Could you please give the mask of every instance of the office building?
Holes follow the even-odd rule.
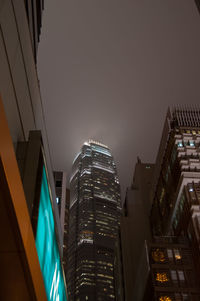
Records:
[[[70,196],[70,190],[68,189],[66,189],[66,198],[65,209],[64,226],[63,246],[63,255],[62,259],[63,267],[65,274],[65,278],[67,274],[68,254],[68,247],[69,229],[69,214]]]
[[[74,160],[72,174],[70,182],[70,201],[68,254],[68,267],[67,280],[69,300],[79,301],[86,300],[115,300],[114,277],[114,253],[115,243],[117,239],[121,208],[120,191],[120,187],[115,163],[108,147],[100,143],[91,140],[83,145],[80,152]]]
[[[128,190],[125,205],[125,217],[122,217],[121,228],[121,244],[123,268],[124,294],[124,301],[134,300],[138,301],[143,300],[171,301],[188,300],[199,300],[200,276],[200,265],[199,226],[200,183],[200,109],[195,107],[187,108],[183,108],[176,107],[168,110],[164,126],[156,162],[153,168],[153,173],[149,175],[149,188],[145,182],[146,176],[140,172],[141,176],[140,186],[136,185],[132,185],[132,190]],[[141,234],[138,239],[133,230],[128,232],[127,229],[134,229],[133,225],[138,229],[142,229]],[[123,228],[128,221],[128,214],[132,227],[127,226],[125,230]],[[146,186],[148,193],[143,199],[143,193]],[[131,210],[130,204],[135,204],[135,207]],[[145,206],[144,200],[147,201],[148,207]],[[137,190],[141,187],[141,195]],[[136,204],[131,200],[137,200]],[[138,166],[135,172],[138,171],[139,161]],[[134,241],[131,246],[130,241]],[[161,260],[157,260],[160,256]]]
[[[120,290],[117,295],[119,300],[134,300],[134,294],[136,291],[138,273],[142,274],[139,263],[142,259],[144,246],[145,246],[145,240],[150,240],[151,236],[149,216],[151,206],[150,201],[151,181],[154,170],[154,164],[144,163],[138,158],[135,168],[132,184],[127,190],[125,201],[123,207],[123,216],[121,217],[120,230],[120,246],[118,246],[118,254],[121,254],[121,260],[119,260],[120,255],[118,255],[119,267],[122,261],[122,270],[118,273],[119,277],[122,272],[123,274],[123,280],[119,279],[118,283],[122,283],[116,288]]]
[[[55,190],[56,194],[56,202],[58,207],[60,219],[61,228],[63,241],[62,252],[62,261],[65,274],[66,276],[67,268],[67,261],[68,263],[67,254],[68,242],[69,222],[69,210],[70,196],[70,192],[68,188],[67,190],[66,183],[66,172],[60,171],[54,171]]]
[[[147,244],[146,252],[147,254],[147,260],[146,265],[149,270],[149,274],[143,301],[151,301],[155,300],[160,301],[185,301],[187,300],[196,301],[200,300],[200,291],[198,285],[197,278],[195,277],[194,262],[191,248],[187,240],[183,237],[170,237],[164,236],[162,237],[154,237],[152,242]]]
[[[153,236],[159,235],[160,236],[172,235],[179,238],[182,237],[188,240],[191,248],[191,255],[192,259],[195,264],[194,276],[198,281],[198,286],[200,286],[200,257],[199,234],[199,211],[200,197],[199,193],[200,175],[200,109],[192,107],[190,108],[175,108],[169,109],[166,118],[156,163],[155,174],[153,185],[153,202],[150,219]],[[198,300],[191,296],[187,300]]]
[[[56,203],[55,191],[51,161],[48,145],[48,141],[42,107],[41,97],[35,63],[37,46],[32,43],[30,19],[27,19],[27,5],[40,5],[41,1],[19,1],[3,0],[0,4],[0,157],[1,207],[0,214],[1,226],[0,237],[2,242],[0,249],[1,279],[1,286],[0,299],[6,301],[18,299],[24,301],[32,300],[51,301],[56,299],[66,301],[66,287],[61,263],[62,243],[61,229],[58,210]],[[34,26],[41,26],[41,15],[32,11],[31,15],[35,20]]]
[[[66,199],[67,198],[66,193],[67,189],[66,185],[67,181],[66,172],[56,171],[53,172],[55,184],[56,199],[56,203],[58,208],[60,220],[62,235],[63,237],[64,233],[65,213]]]
[[[154,234],[168,234],[173,232],[174,226],[177,222],[175,218],[176,212],[180,204],[184,187],[188,185],[188,189],[193,189],[193,184],[200,182],[200,160],[199,155],[200,147],[200,109],[190,108],[192,109],[178,109],[168,110],[160,146],[157,158],[154,183],[154,192],[152,212],[151,217],[152,228]]]

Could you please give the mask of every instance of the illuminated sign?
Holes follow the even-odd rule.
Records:
[[[43,171],[41,189],[38,218],[36,237],[36,246],[40,265],[44,281],[47,297],[48,301],[66,301],[65,282],[64,283],[63,273],[60,261],[60,256],[59,252],[56,238],[55,227],[51,202],[47,180],[46,172],[43,166]]]

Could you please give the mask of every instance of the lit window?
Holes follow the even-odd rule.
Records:
[[[178,142],[178,147],[183,147],[183,143],[182,142]]]
[[[56,203],[59,204],[60,202],[60,198],[58,197],[56,197]]]
[[[194,141],[189,141],[189,145],[192,146],[194,146]]]
[[[172,301],[172,299],[168,296],[161,296],[159,299],[159,301]]]
[[[181,260],[181,255],[178,249],[174,249],[174,253],[176,261],[177,260]]]
[[[193,192],[193,188],[191,186],[189,189],[189,192]]]
[[[164,252],[158,249],[156,249],[156,250],[152,252],[152,256],[155,262],[164,262],[165,260]]]
[[[167,282],[169,280],[166,273],[164,272],[160,273],[156,273],[156,280],[159,282]]]

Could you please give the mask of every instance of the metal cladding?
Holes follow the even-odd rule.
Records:
[[[120,214],[121,210],[120,187],[115,164],[112,156],[108,147],[100,143],[91,140],[83,145],[81,151],[74,160],[72,174],[70,182],[70,207],[69,226],[68,271],[67,276],[69,300],[115,300],[114,285],[114,249],[117,238]]]
[[[186,108],[180,107],[176,107],[172,110],[171,111],[171,120],[174,125],[178,127],[200,127],[200,108],[191,106],[192,107],[184,107]]]

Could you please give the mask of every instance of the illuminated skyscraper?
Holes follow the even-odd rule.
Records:
[[[69,245],[67,282],[69,295],[69,300],[103,300],[115,300],[114,285],[114,250],[117,237],[121,207],[120,192],[120,187],[115,164],[108,146],[92,141],[83,144],[81,151],[74,160],[71,180],[70,181],[70,204],[69,227]]]

